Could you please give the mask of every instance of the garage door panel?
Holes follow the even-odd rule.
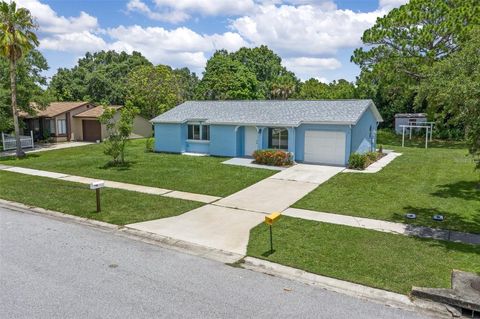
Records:
[[[344,165],[345,158],[346,135],[344,132],[326,131],[315,131],[311,130],[305,132],[304,159],[305,162],[337,165]]]
[[[101,140],[101,125],[99,121],[97,120],[84,120],[82,121],[83,139],[85,141],[94,141]]]

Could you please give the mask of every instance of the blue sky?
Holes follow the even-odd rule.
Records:
[[[206,61],[216,49],[236,50],[243,46],[251,47],[266,44],[282,57],[283,64],[304,80],[313,77],[326,82],[342,78],[353,81],[360,70],[349,61],[353,50],[361,45],[360,38],[364,30],[372,26],[376,19],[386,14],[390,10],[403,4],[405,0],[201,0],[17,0],[20,6],[27,7],[36,18],[39,26],[40,49],[47,59],[51,69],[46,73],[50,77],[60,67],[72,67],[85,52],[113,49],[119,51],[139,51],[155,64],[166,64],[176,67],[188,67],[201,75]]]

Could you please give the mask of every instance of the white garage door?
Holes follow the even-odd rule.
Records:
[[[338,165],[345,165],[345,150],[346,136],[344,132],[318,131],[306,131],[305,134],[304,157],[304,162]]]

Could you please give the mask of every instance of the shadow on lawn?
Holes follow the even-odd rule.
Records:
[[[101,169],[107,169],[121,171],[130,170],[133,165],[137,163],[137,161],[126,161],[123,163],[116,163],[112,161],[108,161],[105,165],[98,167]]]
[[[480,234],[480,209],[475,212],[473,218],[467,218],[464,216],[451,211],[445,211],[434,208],[407,206],[403,208],[405,213],[415,213],[418,217],[415,219],[407,219],[403,214],[397,213],[393,214],[395,219],[404,223],[412,226],[411,230],[413,235],[414,233],[419,231],[414,230],[414,226],[425,226],[442,230],[451,230],[470,233]],[[444,216],[444,221],[434,221],[432,217],[438,214]]]
[[[7,156],[1,156],[0,158],[0,162],[5,161],[13,161],[17,160],[21,161],[29,159],[36,158],[40,157],[41,155],[34,153],[27,153],[25,157],[17,159],[15,155]]]
[[[432,194],[432,195],[443,198],[448,198],[453,197],[460,198],[466,200],[472,200],[480,202],[480,181],[461,181],[459,182],[441,185],[438,186],[440,189]]]

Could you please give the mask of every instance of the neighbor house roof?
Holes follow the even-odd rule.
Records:
[[[365,111],[370,107],[379,123],[383,120],[372,100],[310,100],[306,101],[294,100],[256,100],[254,101],[188,101],[162,114],[151,120],[152,123],[183,123],[189,121],[203,121],[207,124],[259,125],[286,126],[297,126],[303,123],[334,124],[356,124]]]
[[[427,116],[427,114],[425,113],[399,113],[395,114],[396,119],[397,117],[404,118],[422,118]]]
[[[98,118],[102,115],[104,111],[104,107],[102,106],[98,106],[93,108],[92,108],[85,111],[81,113],[74,115],[75,118]],[[118,105],[111,105],[110,108],[119,109],[124,106]]]
[[[77,102],[51,102],[48,107],[42,110],[37,110],[35,115],[32,115],[26,112],[19,112],[20,117],[28,118],[45,117],[54,117],[66,112],[70,111],[86,104],[89,102],[79,101]],[[35,109],[35,103],[31,106]]]

